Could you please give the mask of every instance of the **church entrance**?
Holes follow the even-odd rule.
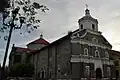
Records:
[[[119,70],[116,70],[116,80],[118,80],[119,76]]]
[[[101,68],[97,68],[96,71],[96,79],[101,79],[102,77],[102,72]]]

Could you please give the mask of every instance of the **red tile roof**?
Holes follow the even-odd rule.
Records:
[[[36,40],[32,42],[31,42],[28,44],[26,45],[33,44],[40,44],[49,45],[50,43],[44,39],[42,38],[40,38]]]
[[[16,52],[19,52],[28,53],[36,51],[28,48],[26,48],[18,47],[14,47]]]

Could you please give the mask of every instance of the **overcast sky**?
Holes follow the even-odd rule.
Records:
[[[44,38],[51,42],[65,35],[68,31],[72,30],[71,31],[75,30],[79,28],[77,23],[78,19],[84,16],[85,5],[88,4],[90,11],[91,16],[97,19],[98,19],[99,23],[98,29],[99,27],[99,29],[108,41],[113,45],[113,49],[116,50],[120,51],[120,31],[120,1],[118,0],[37,0],[35,1],[41,3],[39,4],[44,4],[50,9],[47,13],[43,14],[44,13],[39,13],[37,17],[39,17],[42,21],[41,25],[40,23],[40,28],[37,30],[28,35],[29,34],[21,35],[20,36],[19,31],[14,31],[12,37],[11,41],[11,45],[10,45],[11,47],[14,42],[16,46],[25,47],[26,47],[26,44],[29,43],[29,42],[39,38],[41,33],[44,35]],[[5,48],[6,43],[7,42],[3,40],[3,37],[1,37],[0,42],[0,62],[2,62]],[[0,35],[6,35],[1,33],[0,33]]]

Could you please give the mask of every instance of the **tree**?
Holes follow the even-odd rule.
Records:
[[[38,10],[42,10],[40,11],[45,13],[47,9],[48,11],[49,9],[44,5],[40,5],[40,4],[36,2],[32,2],[29,0],[12,0],[12,1],[10,0],[9,3],[9,7],[4,7],[4,11],[2,13],[2,18],[3,16],[2,21],[3,25],[0,29],[0,32],[9,32],[9,35],[8,36],[4,36],[4,40],[7,40],[7,43],[4,57],[2,69],[2,72],[4,72],[5,65],[8,53],[9,46],[11,38],[12,32],[12,31],[17,29],[21,30],[24,26],[25,28],[25,32],[31,33],[29,32],[33,31],[39,27],[39,23],[42,21],[40,19],[36,19],[35,15],[36,15]],[[14,6],[14,1],[17,5],[18,6]],[[22,34],[21,32],[20,34]]]
[[[20,76],[18,77],[32,77],[34,73],[34,66],[31,64],[22,64],[18,63],[14,65],[10,68],[10,76],[16,77]]]

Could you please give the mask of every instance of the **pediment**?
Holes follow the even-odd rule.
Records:
[[[80,40],[89,42],[95,44],[104,45],[109,47],[112,48],[112,46],[103,35],[99,32],[93,32],[89,30],[82,30],[84,31],[79,31],[72,34],[71,39],[74,40],[78,40],[79,41]]]

